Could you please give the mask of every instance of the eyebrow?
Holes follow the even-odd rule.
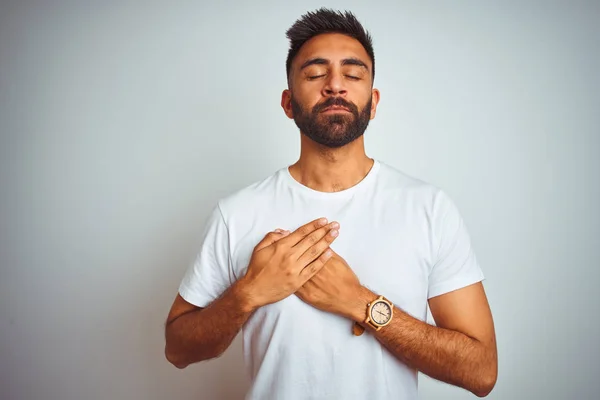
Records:
[[[311,65],[326,65],[330,64],[330,61],[326,59],[317,57],[310,59],[305,62],[300,66],[300,71],[307,67]],[[342,60],[341,64],[342,66],[351,65],[358,66],[363,68],[369,71],[368,66],[364,62],[357,58],[347,58]]]

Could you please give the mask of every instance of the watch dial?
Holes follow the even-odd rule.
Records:
[[[387,303],[381,302],[377,302],[372,308],[371,315],[371,319],[375,322],[379,324],[384,324],[390,320],[391,316],[391,310]]]

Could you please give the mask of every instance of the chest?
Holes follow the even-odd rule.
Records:
[[[336,210],[328,210],[331,219],[340,222],[340,235],[331,246],[348,264],[356,274],[362,284],[374,292],[383,295],[399,307],[417,317],[425,318],[428,283],[428,273],[431,262],[431,242],[426,220],[413,213],[390,212],[383,207],[378,210],[355,210],[348,207]],[[274,220],[257,221],[251,226],[245,227],[237,232],[237,237],[232,249],[232,260],[233,276],[238,279],[245,274],[254,248],[267,232],[279,227],[294,229],[310,220],[327,214],[322,210],[313,210],[313,212],[300,215],[284,214]]]

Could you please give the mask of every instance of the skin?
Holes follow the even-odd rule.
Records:
[[[243,324],[256,309],[294,293],[305,302],[323,311],[340,315],[360,324],[402,362],[436,379],[464,388],[481,397],[486,396],[494,387],[497,377],[497,353],[493,320],[483,286],[479,283],[430,299],[429,306],[437,326],[433,326],[412,317],[394,306],[392,321],[378,332],[365,323],[367,304],[380,295],[364,287],[344,258],[326,246],[336,238],[327,233],[339,229],[337,222],[320,229],[312,222],[295,232],[275,231],[268,234],[255,249],[246,276],[238,281],[220,298],[203,310],[186,302],[178,295],[169,314],[166,329],[166,357],[175,365],[182,368],[192,363],[218,356],[227,348]],[[363,47],[355,39],[339,34],[324,34],[313,38],[304,44],[292,64],[289,86],[282,94],[281,105],[288,118],[294,118],[291,103],[292,97],[307,110],[331,96],[341,96],[362,110],[371,97],[371,120],[375,116],[381,93],[373,87],[371,61]],[[365,155],[363,136],[344,146],[334,149],[318,144],[302,134],[300,159],[290,167],[290,172],[297,181],[315,190],[326,192],[334,192],[354,186],[366,176],[374,161]],[[302,255],[293,251],[295,244],[305,239]],[[366,66],[345,65],[347,59],[359,60]],[[303,66],[315,59],[323,59],[325,63]]]
[[[291,104],[292,92],[295,100],[309,109],[331,96],[339,96],[352,103],[362,110],[370,96],[372,100],[370,120],[375,119],[377,106],[380,98],[380,92],[372,87],[372,62],[361,44],[356,40],[340,34],[325,34],[313,38],[304,44],[292,63],[289,86],[282,94],[281,105],[285,113],[291,120],[294,116]],[[318,191],[329,192],[339,191],[353,186],[365,177],[373,165],[373,161],[365,153],[363,136],[341,148],[331,149],[314,142],[304,135],[301,135],[301,151],[299,160],[289,168],[291,175],[302,184]],[[302,69],[302,65],[309,61],[318,58],[328,60],[328,65],[312,65]],[[357,59],[367,65],[367,69],[353,65],[341,65],[345,59]],[[314,75],[320,78],[313,79]],[[358,77],[358,80],[349,77]]]

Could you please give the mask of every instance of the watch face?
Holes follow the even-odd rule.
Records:
[[[390,320],[391,316],[391,310],[388,304],[384,302],[380,301],[373,305],[371,312],[371,319],[376,323],[381,325],[386,323]]]

